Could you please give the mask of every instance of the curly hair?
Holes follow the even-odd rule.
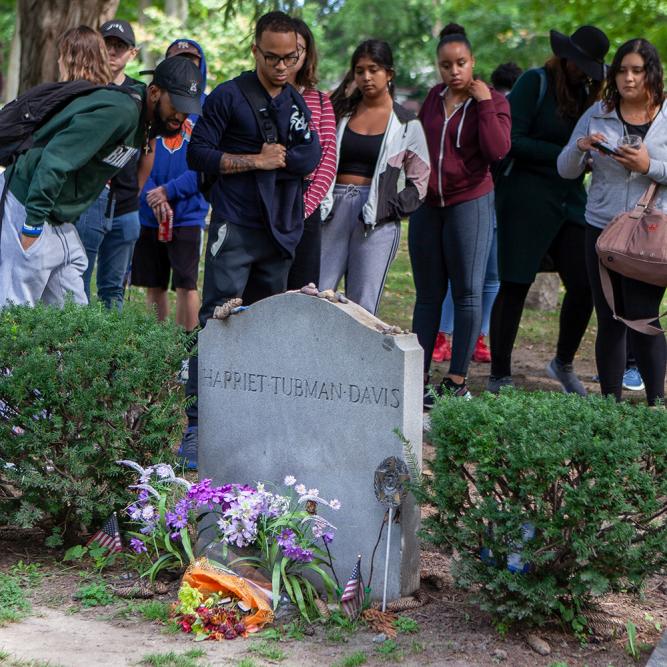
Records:
[[[304,40],[306,45],[306,53],[304,62],[295,79],[297,85],[302,86],[306,89],[314,89],[318,82],[317,71],[318,57],[313,34],[307,24],[299,18],[294,18],[293,20],[296,31]]]
[[[641,38],[636,38],[628,41],[619,47],[607,72],[603,103],[607,111],[612,111],[619,106],[621,97],[616,82],[616,78],[618,74],[624,57],[629,54],[636,53],[643,59],[646,76],[647,102],[647,108],[658,107],[662,104],[664,97],[663,69],[658,51],[655,46],[645,39]]]
[[[58,43],[59,57],[65,71],[64,81],[69,81],[83,79],[98,85],[107,85],[112,81],[113,77],[109,63],[108,54],[103,38],[97,31],[85,25],[73,28],[64,33]]]
[[[554,86],[557,104],[557,110],[562,117],[576,120],[599,98],[602,88],[602,82],[590,81],[586,84],[582,83],[573,85],[568,78],[566,71],[567,63],[566,59],[554,56],[545,63],[545,69],[549,78]]]

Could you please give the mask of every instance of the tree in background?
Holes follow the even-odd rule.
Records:
[[[0,0],[0,42],[7,72],[9,44],[14,30],[18,25],[21,39],[20,82],[22,89],[41,81],[56,78],[56,38],[67,29],[83,22],[95,27],[115,14],[135,24],[141,42],[143,65],[153,65],[173,39],[186,34],[201,42],[209,61],[209,85],[220,82],[253,65],[249,53],[253,24],[260,14],[275,8],[301,15],[313,29],[320,52],[322,88],[330,88],[337,84],[347,69],[351,52],[361,40],[371,37],[385,39],[392,45],[397,65],[397,83],[419,95],[436,82],[435,53],[436,38],[441,26],[453,20],[464,25],[474,46],[480,74],[487,75],[500,63],[513,60],[524,68],[542,64],[550,54],[548,34],[551,27],[568,34],[581,24],[594,24],[607,32],[614,49],[630,37],[643,36],[654,43],[667,59],[667,0],[597,0],[593,3],[571,0],[549,4],[541,0],[498,0],[474,3],[469,0],[294,0],[155,0],[112,0]]]

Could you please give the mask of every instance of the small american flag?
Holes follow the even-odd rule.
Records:
[[[341,596],[340,604],[344,612],[349,618],[353,619],[359,616],[365,599],[365,590],[361,573],[361,556],[360,554],[351,576],[345,587]]]
[[[107,547],[112,552],[122,552],[122,547],[119,526],[115,511],[105,522],[101,529],[94,534],[86,544],[88,546],[95,542],[99,543],[103,547]]]

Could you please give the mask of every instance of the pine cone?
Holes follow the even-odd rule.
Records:
[[[315,605],[320,614],[323,619],[327,620],[330,618],[331,614],[327,604],[319,598],[315,600]]]
[[[117,596],[123,598],[145,599],[153,597],[154,593],[150,584],[143,580],[139,580],[131,583],[112,586],[113,593]]]

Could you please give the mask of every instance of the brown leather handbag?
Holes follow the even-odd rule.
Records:
[[[634,320],[626,320],[616,314],[612,285],[608,269],[626,277],[662,287],[667,287],[667,214],[653,208],[658,186],[653,180],[632,211],[623,212],[615,217],[599,236],[596,244],[602,288],[606,299],[616,319],[623,322],[629,327],[642,333],[656,335],[664,333],[662,329],[651,324],[657,317]]]

